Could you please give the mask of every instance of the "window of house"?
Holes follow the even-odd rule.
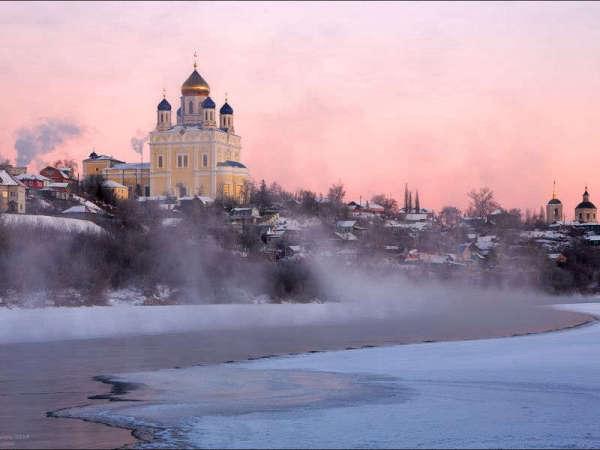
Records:
[[[208,157],[205,153],[204,155],[203,153],[202,160],[203,167],[207,167],[208,165]]]
[[[180,168],[187,168],[188,166],[188,155],[186,154],[181,154],[177,155],[177,167]]]

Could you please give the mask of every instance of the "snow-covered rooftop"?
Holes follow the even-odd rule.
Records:
[[[394,220],[389,220],[385,222],[384,227],[389,228],[404,229],[408,229],[420,231],[430,227],[430,223],[422,221],[412,222],[401,222]]]
[[[127,170],[149,170],[150,168],[150,163],[118,163],[108,169]]]
[[[15,176],[16,179],[20,181],[37,181],[48,182],[51,180],[50,179],[42,175],[36,174],[32,174],[24,173],[19,175]]]
[[[20,183],[4,170],[0,170],[0,185],[9,186],[16,186],[20,185]]]
[[[100,155],[95,156],[97,157],[85,159],[87,160],[85,161],[105,160],[107,160],[120,161],[110,156],[112,155],[104,155],[102,154]]]
[[[339,228],[349,228],[353,227],[356,223],[358,221],[347,220],[345,221],[339,221],[336,223],[336,227]]]
[[[162,195],[158,195],[160,196],[141,196],[136,199],[140,202],[151,201],[166,201],[169,197]]]
[[[50,188],[66,189],[69,185],[67,182],[54,182],[52,183],[48,183],[47,187]]]
[[[428,219],[428,215],[424,213],[408,213],[410,214],[406,214],[404,220],[411,222],[425,221]]]
[[[115,188],[125,188],[127,187],[113,180],[105,180],[102,184],[103,187],[108,188],[114,189]]]
[[[206,196],[186,196],[178,198],[181,201],[191,201],[197,199],[201,201],[203,203],[213,203],[214,199],[210,197]]]

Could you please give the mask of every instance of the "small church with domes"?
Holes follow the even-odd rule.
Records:
[[[215,199],[220,196],[238,199],[242,199],[245,183],[249,177],[248,169],[241,161],[241,137],[235,133],[233,109],[226,100],[219,110],[218,119],[216,113],[216,104],[210,96],[210,87],[197,70],[197,64],[194,62],[194,70],[181,87],[180,105],[176,113],[176,118],[172,118],[172,108],[165,95],[158,105],[156,113],[156,128],[149,134],[150,162],[150,196],[170,195],[175,197],[204,196]]]
[[[597,209],[594,204],[590,201],[590,195],[586,186],[582,197],[582,201],[575,207],[574,216],[576,222],[593,224],[597,223]],[[546,206],[546,220],[548,224],[550,224],[564,221],[563,208],[563,204],[556,196],[556,184],[555,182],[551,201],[550,199]]]

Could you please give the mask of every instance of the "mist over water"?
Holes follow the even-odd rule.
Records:
[[[319,283],[329,301],[308,303],[258,304],[256,299],[248,299],[245,303],[155,306],[135,306],[125,305],[106,307],[0,309],[0,343],[105,337],[130,335],[241,329],[264,329],[273,327],[340,326],[351,324],[355,327],[370,327],[378,321],[397,322],[399,326],[406,326],[407,321],[423,324],[420,333],[427,333],[428,329],[435,334],[437,329],[449,329],[453,335],[460,336],[463,331],[470,333],[475,328],[509,327],[524,313],[531,315],[532,308],[552,303],[569,302],[568,298],[549,297],[525,291],[480,289],[453,283],[431,283],[419,286],[399,276],[391,277],[366,275],[354,270],[348,273],[331,270],[319,270]],[[540,324],[544,323],[545,308],[536,308]]]
[[[93,235],[27,227],[16,228],[0,224],[0,304],[23,309],[0,308],[0,342],[19,342],[228,329],[244,329],[322,325],[339,326],[351,323],[359,328],[378,320],[421,323],[424,332],[445,329],[448,335],[460,337],[462,330],[480,329],[479,335],[485,335],[485,328],[507,327],[525,315],[532,316],[532,307],[570,301],[545,295],[529,287],[478,287],[463,275],[444,281],[433,278],[416,266],[402,268],[376,254],[356,260],[348,259],[337,253],[336,246],[326,239],[328,233],[320,227],[308,231],[310,239],[320,242],[319,251],[304,258],[273,262],[261,257],[240,257],[227,242],[233,232],[223,224],[223,209],[202,208],[197,215],[183,216],[177,226],[164,226],[160,211],[127,203],[119,206],[116,220],[102,223],[108,233]],[[41,308],[48,306],[92,306],[88,308]]]

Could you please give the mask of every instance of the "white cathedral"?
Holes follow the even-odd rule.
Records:
[[[171,114],[172,107],[164,95],[157,107],[156,128],[149,134],[150,162],[150,196],[172,195],[178,197],[195,196],[207,196],[214,199],[220,195],[240,199],[249,176],[248,169],[240,162],[241,144],[241,137],[235,133],[233,110],[226,99],[219,111],[218,124],[216,114],[216,106],[210,95],[210,87],[197,70],[197,64],[194,62],[194,70],[181,87],[180,106],[177,111],[174,125]]]

